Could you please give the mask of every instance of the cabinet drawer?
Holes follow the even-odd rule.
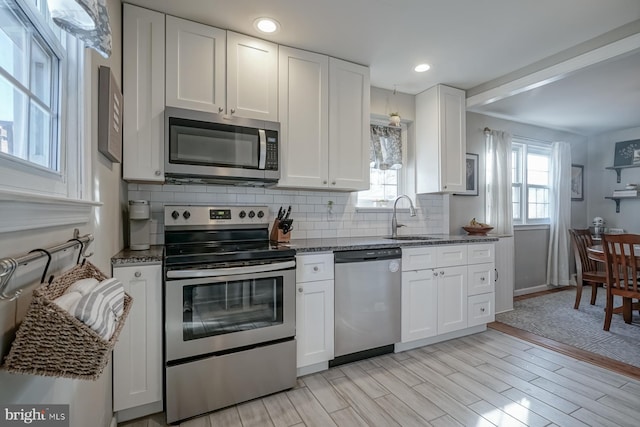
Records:
[[[494,305],[494,292],[477,295],[468,297],[467,308],[467,316],[468,322],[467,326],[470,327],[485,324],[495,320]]]
[[[443,267],[463,265],[467,265],[467,245],[453,245],[451,246],[440,246],[436,248],[437,254],[437,267]]]
[[[487,263],[483,264],[468,265],[468,296],[492,292],[494,292],[494,282],[495,272],[493,263]]]
[[[472,244],[468,245],[468,264],[476,264],[483,263],[494,262],[495,258],[494,249],[494,243],[488,244]]]
[[[334,257],[332,252],[327,254],[311,255],[300,255],[296,257],[296,282],[303,282],[334,279]]]
[[[412,248],[402,249],[402,271],[410,271],[434,268],[436,265],[436,247],[420,247],[418,248]]]

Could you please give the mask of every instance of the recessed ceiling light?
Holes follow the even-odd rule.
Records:
[[[414,69],[417,72],[424,72],[430,69],[430,65],[424,63],[416,66]]]
[[[279,23],[275,20],[271,18],[266,18],[263,17],[255,19],[254,24],[255,28],[262,32],[267,33],[273,33],[277,31],[280,27]]]

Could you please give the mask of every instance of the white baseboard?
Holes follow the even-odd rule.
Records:
[[[522,289],[518,289],[514,290],[514,296],[519,296],[547,290],[553,288],[545,284],[541,285]]]
[[[115,415],[114,415],[111,420],[109,427],[117,427],[117,421]]]
[[[116,418],[117,422],[123,422],[128,421],[163,411],[163,401],[159,401],[119,411],[115,413]]]
[[[403,343],[396,343],[394,347],[394,352],[396,353],[432,344],[460,337],[485,331],[486,329],[486,324],[480,325],[456,331],[438,335],[432,337],[409,342]]]
[[[297,368],[297,376],[299,377],[326,370],[329,368],[328,365],[328,361],[324,362],[322,362],[315,364]]]

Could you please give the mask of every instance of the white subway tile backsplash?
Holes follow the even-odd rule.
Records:
[[[286,208],[291,205],[291,216],[294,220],[293,239],[374,236],[386,235],[390,233],[391,212],[355,212],[356,194],[325,191],[292,190],[245,187],[206,185],[180,185],[128,184],[128,199],[150,200],[151,204],[152,218],[156,223],[151,236],[151,241],[161,245],[164,241],[163,231],[164,227],[163,211],[165,204],[209,204],[214,205],[237,204],[265,205],[269,207],[270,218],[274,219],[280,207]],[[405,207],[398,215],[398,222],[406,225],[401,234],[448,233],[448,197],[441,195],[418,195],[416,202],[417,216],[410,217]],[[332,201],[332,213],[327,212],[328,201]]]

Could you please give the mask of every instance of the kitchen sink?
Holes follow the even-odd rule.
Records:
[[[420,235],[401,235],[399,236],[394,237],[388,236],[384,237],[385,239],[396,240],[440,240],[441,238],[436,237],[432,237]]]

